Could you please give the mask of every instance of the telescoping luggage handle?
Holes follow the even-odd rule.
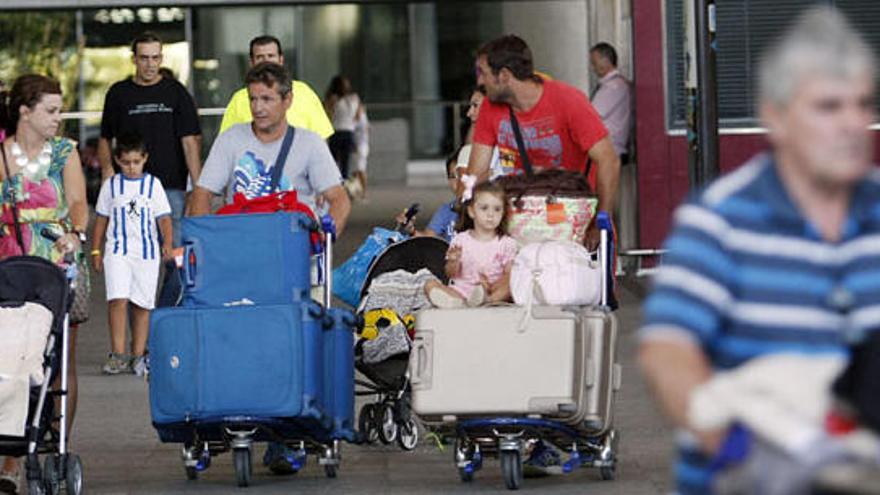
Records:
[[[600,303],[602,307],[607,307],[609,299],[609,292],[612,288],[609,283],[609,277],[612,258],[612,243],[611,239],[612,225],[608,213],[604,211],[600,211],[597,215],[596,220],[600,233],[600,241],[598,255],[598,260],[600,267],[600,276],[601,280],[600,291]]]
[[[334,220],[329,214],[325,214],[321,219],[321,226],[324,233],[323,271],[324,285],[323,301],[325,309],[330,309],[332,300],[332,272],[333,244],[336,234],[336,226]]]

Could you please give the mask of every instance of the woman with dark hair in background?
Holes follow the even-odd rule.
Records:
[[[349,79],[341,75],[337,75],[332,79],[325,95],[324,105],[336,132],[328,140],[328,144],[344,179],[349,179],[349,166],[350,158],[356,147],[354,132],[363,110],[359,96],[352,89]]]
[[[0,145],[0,228],[0,259],[24,254],[44,258],[55,263],[62,263],[66,253],[73,253],[80,256],[88,222],[88,209],[86,201],[85,181],[79,157],[72,140],[56,136],[61,122],[62,97],[60,84],[55,80],[41,75],[24,75],[15,80],[9,92],[0,92],[0,127],[5,133],[5,139]],[[76,408],[77,382],[75,354],[76,326],[71,325],[69,336],[68,398],[69,402],[68,427],[72,422]],[[17,494],[21,471],[18,459],[6,457],[0,470],[0,491]],[[53,231],[60,236],[55,242],[40,235],[43,229]]]

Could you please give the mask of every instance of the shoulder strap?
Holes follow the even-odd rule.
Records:
[[[22,256],[26,254],[21,227],[18,218],[18,210],[17,203],[11,183],[11,179],[12,179],[5,151],[5,143],[0,142],[0,154],[3,160],[5,172],[5,181],[7,194],[10,202],[13,221],[16,238],[20,248]]]
[[[522,163],[528,177],[533,175],[533,171],[530,160],[527,153],[518,121],[515,116],[513,108],[508,105],[511,124],[513,129]]]
[[[271,193],[274,193],[279,186],[281,176],[289,153],[291,148],[295,132],[294,126],[287,125],[287,130],[283,139],[279,153],[276,159],[271,178],[270,189]]]

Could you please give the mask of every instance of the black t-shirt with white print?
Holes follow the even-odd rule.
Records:
[[[164,78],[156,84],[148,86],[138,85],[130,78],[112,85],[105,98],[101,127],[101,137],[111,140],[118,135],[135,132],[143,138],[149,155],[145,170],[158,178],[166,189],[185,190],[188,172],[181,142],[182,137],[201,134],[195,103],[186,88],[176,80]]]

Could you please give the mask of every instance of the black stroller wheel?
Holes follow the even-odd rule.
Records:
[[[398,430],[398,439],[397,437],[398,444],[403,450],[410,451],[414,450],[418,444],[419,438],[418,426],[414,418],[410,417],[408,420],[400,424]]]
[[[398,427],[394,417],[394,412],[392,404],[385,404],[377,407],[382,408],[377,418],[379,423],[379,438],[383,444],[388,444],[392,443],[397,439],[398,433]]]
[[[79,456],[75,454],[68,454],[66,461],[66,475],[65,479],[66,487],[66,493],[69,495],[80,495],[83,490],[83,469],[81,460]]]
[[[45,457],[42,475],[46,495],[58,495],[60,491],[59,469],[58,468],[59,459],[53,454],[50,454]]]
[[[358,421],[358,428],[363,442],[369,444],[375,443],[379,438],[379,431],[377,417],[377,409],[375,404],[369,403],[363,405],[359,412]]]

